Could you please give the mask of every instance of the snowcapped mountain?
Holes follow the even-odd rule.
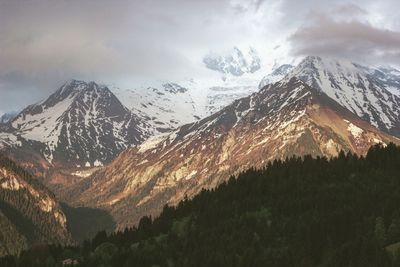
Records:
[[[203,188],[212,188],[240,171],[253,167],[262,167],[270,160],[294,155],[335,156],[342,150],[364,154],[370,146],[377,143],[400,142],[400,140],[380,131],[339,105],[319,90],[311,87],[298,79],[294,78],[265,87],[250,96],[238,100],[214,114],[194,123],[182,126],[173,132],[153,137],[143,143],[120,154],[110,165],[94,174],[84,185],[80,184],[75,185],[86,190],[76,200],[78,204],[84,203],[110,210],[121,227],[137,223],[140,217],[146,214],[157,214],[166,203],[176,204],[186,196],[190,197],[196,194]]]
[[[323,92],[342,106],[380,129],[393,135],[400,136],[400,76],[398,71],[394,69],[374,68],[364,66],[344,60],[340,60],[329,58],[323,58],[315,56],[309,56],[303,60],[300,64],[289,72],[285,79],[289,80],[293,77],[297,77],[302,80],[307,84]]]
[[[383,84],[385,84],[385,88],[395,95],[400,96],[400,71],[389,66],[385,67],[380,67],[372,70],[370,73],[372,76]]]
[[[148,135],[149,125],[125,107],[111,92],[107,87],[99,85],[93,82],[89,83],[73,80],[68,82],[43,102],[29,106],[17,115],[11,122],[11,128],[8,133],[3,132],[3,140],[10,140],[21,147],[21,139],[32,144],[35,149],[41,152],[48,162],[54,165],[71,166],[77,167],[82,166],[100,166],[111,160],[121,151],[131,145],[141,143]]]
[[[271,73],[267,75],[260,81],[259,85],[259,89],[261,89],[267,85],[270,84],[277,82],[283,79],[294,67],[293,65],[287,64],[283,64],[273,69]]]
[[[128,90],[117,88],[113,88],[111,89],[122,102],[127,107],[134,113],[137,114],[150,124],[154,134],[174,129],[181,125],[195,121],[205,116],[205,103],[198,103],[203,100],[198,97],[196,99],[193,93],[193,88],[187,88],[175,83],[155,83],[150,86],[143,86]]]
[[[127,107],[134,113],[139,115],[147,120],[153,129],[153,133],[162,133],[178,127],[185,124],[194,122],[218,111],[230,104],[237,99],[247,96],[259,90],[258,86],[262,77],[265,75],[265,71],[261,67],[261,60],[256,50],[250,47],[242,50],[235,47],[229,53],[221,54],[209,53],[204,59],[206,75],[203,77],[194,73],[192,78],[175,81],[167,81],[153,82],[147,85],[138,86],[132,89],[125,89],[114,87],[110,87],[112,91],[122,102]]]
[[[75,167],[87,167],[100,166],[114,158],[119,152],[132,145],[138,144],[148,137],[169,131],[187,123],[191,123],[207,116],[221,109],[235,100],[248,95],[258,90],[258,80],[251,75],[247,74],[240,77],[231,76],[224,80],[220,79],[220,74],[206,80],[196,79],[182,80],[178,83],[168,82],[154,82],[150,85],[128,90],[115,87],[108,87],[96,84],[72,80],[64,85],[46,100],[28,107],[18,114],[7,124],[0,126],[0,147],[12,147],[16,148],[13,158],[24,158],[29,161],[28,157],[23,155],[29,150],[39,162],[38,153],[42,154],[49,163],[41,162],[40,167],[44,170],[52,166]],[[26,164],[26,161],[19,161],[20,164]]]
[[[230,74],[236,76],[240,76],[246,73],[253,73],[261,68],[261,61],[259,56],[256,50],[250,47],[246,50],[243,51],[236,47],[235,46],[232,50],[225,54],[210,53],[206,55],[203,59],[203,63],[210,69],[225,74]]]
[[[122,103],[134,113],[145,119],[151,125],[152,133],[154,134],[166,132],[188,123],[197,121],[220,110],[237,99],[247,96],[259,90],[258,88],[259,78],[243,76],[239,77],[230,77],[222,81],[219,76],[210,77],[208,80],[196,79],[183,80],[176,82],[164,82],[154,83],[149,86],[143,86],[132,89],[111,88],[112,92],[120,99]]]

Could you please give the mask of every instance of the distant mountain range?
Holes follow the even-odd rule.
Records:
[[[207,81],[193,79],[183,80],[178,83],[172,82],[154,82],[150,85],[129,89],[123,89],[115,87],[109,87],[92,82],[72,80],[61,86],[58,90],[43,101],[29,106],[17,114],[5,114],[0,125],[0,147],[12,148],[12,154],[28,167],[30,157],[43,157],[47,162],[40,160],[39,168],[44,171],[55,166],[65,168],[81,168],[102,166],[113,159],[122,151],[133,145],[139,144],[151,136],[170,131],[184,124],[191,123],[214,113],[239,98],[244,97],[258,90],[258,79],[250,77],[236,77],[230,74],[222,80],[220,74]],[[232,56],[242,54],[236,47],[232,52]],[[256,51],[250,48],[251,54],[255,55]],[[28,151],[32,156],[27,156]]]
[[[246,73],[253,73],[261,68],[261,60],[256,50],[250,47],[245,50],[241,50],[235,46],[232,50],[225,54],[209,53],[202,59],[207,68],[217,71],[224,74],[230,74],[236,76],[241,76]]]
[[[235,48],[232,55],[207,56],[207,62],[219,62],[206,65],[215,76],[209,80],[191,79],[174,82],[160,82],[128,90],[75,80],[67,82],[46,100],[28,107],[10,120],[0,125],[0,146],[8,155],[33,172],[43,175],[45,183],[59,196],[71,203],[105,209],[111,212],[120,227],[135,224],[142,215],[157,214],[165,203],[176,204],[186,196],[194,196],[203,188],[212,188],[242,170],[253,167],[262,167],[270,160],[298,155],[333,156],[341,150],[364,154],[371,145],[379,143],[399,143],[400,131],[400,72],[392,68],[374,68],[342,60],[312,56],[307,57],[295,66],[287,64],[277,67],[268,75],[261,75],[255,51],[251,50],[246,56]]]
[[[392,142],[400,144],[400,140],[395,136],[398,123],[399,101],[395,88],[385,89],[384,77],[376,78],[373,69],[345,61],[315,57],[307,57],[296,67],[285,67],[275,74],[283,77],[281,81],[268,85],[250,96],[237,100],[220,111],[197,122],[183,126],[172,132],[150,138],[143,143],[124,152],[105,168],[97,172],[82,184],[76,185],[85,189],[75,203],[86,204],[109,209],[121,227],[135,223],[139,218],[148,213],[157,214],[165,203],[176,204],[185,197],[193,197],[203,188],[212,188],[241,171],[253,167],[263,167],[269,160],[288,157],[293,155],[334,156],[342,150],[364,155],[371,145]]]

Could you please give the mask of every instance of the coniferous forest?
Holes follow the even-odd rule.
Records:
[[[83,266],[325,266],[400,266],[400,183],[400,148],[390,143],[387,147],[373,146],[365,157],[342,153],[336,158],[291,157],[283,161],[278,160],[268,163],[263,170],[248,170],[211,191],[203,191],[193,199],[183,201],[176,207],[166,207],[158,218],[143,217],[137,227],[114,233],[99,232],[94,239],[75,247],[63,247],[55,245],[45,245],[33,247],[16,257],[9,256],[1,259],[0,266],[62,266],[63,261]]]

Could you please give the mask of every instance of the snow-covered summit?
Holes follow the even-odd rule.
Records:
[[[245,50],[241,50],[235,46],[232,50],[224,54],[220,54],[212,52],[208,54],[203,58],[203,62],[209,69],[217,71],[224,74],[230,74],[236,76],[241,76],[245,73],[253,73],[261,68],[261,60],[257,52],[254,48],[250,47]]]
[[[292,69],[284,79],[288,80],[294,77],[301,79],[308,85],[321,91],[350,111],[382,130],[400,137],[400,98],[398,93],[400,90],[400,76],[395,75],[399,72],[394,69],[382,69],[365,66],[347,60],[324,57],[312,56],[307,56],[299,65]]]
[[[14,130],[14,134],[28,141],[32,141],[44,146],[42,153],[49,162],[58,161],[68,162],[75,165],[84,166],[100,165],[110,160],[120,151],[133,144],[137,144],[146,138],[148,125],[124,106],[106,86],[101,86],[93,82],[88,82],[72,80],[66,83],[44,101],[27,107],[12,120],[11,124]]]
[[[270,84],[277,82],[283,79],[294,67],[293,65],[289,64],[283,64],[273,69],[271,73],[267,75],[261,80],[259,85],[259,89],[261,89],[267,85]]]

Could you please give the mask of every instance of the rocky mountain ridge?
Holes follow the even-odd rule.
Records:
[[[212,188],[241,171],[252,167],[261,168],[270,160],[288,157],[292,155],[335,156],[342,150],[364,155],[372,144],[394,142],[398,144],[400,140],[380,131],[341,106],[319,90],[311,87],[299,79],[291,78],[268,86],[248,97],[240,99],[216,113],[200,121],[180,127],[176,131],[151,138],[140,145],[125,151],[109,165],[84,181],[79,187],[85,188],[77,202],[109,209],[121,227],[136,223],[139,218],[146,214],[157,214],[164,204],[176,204],[185,197],[193,197],[203,188]]]

